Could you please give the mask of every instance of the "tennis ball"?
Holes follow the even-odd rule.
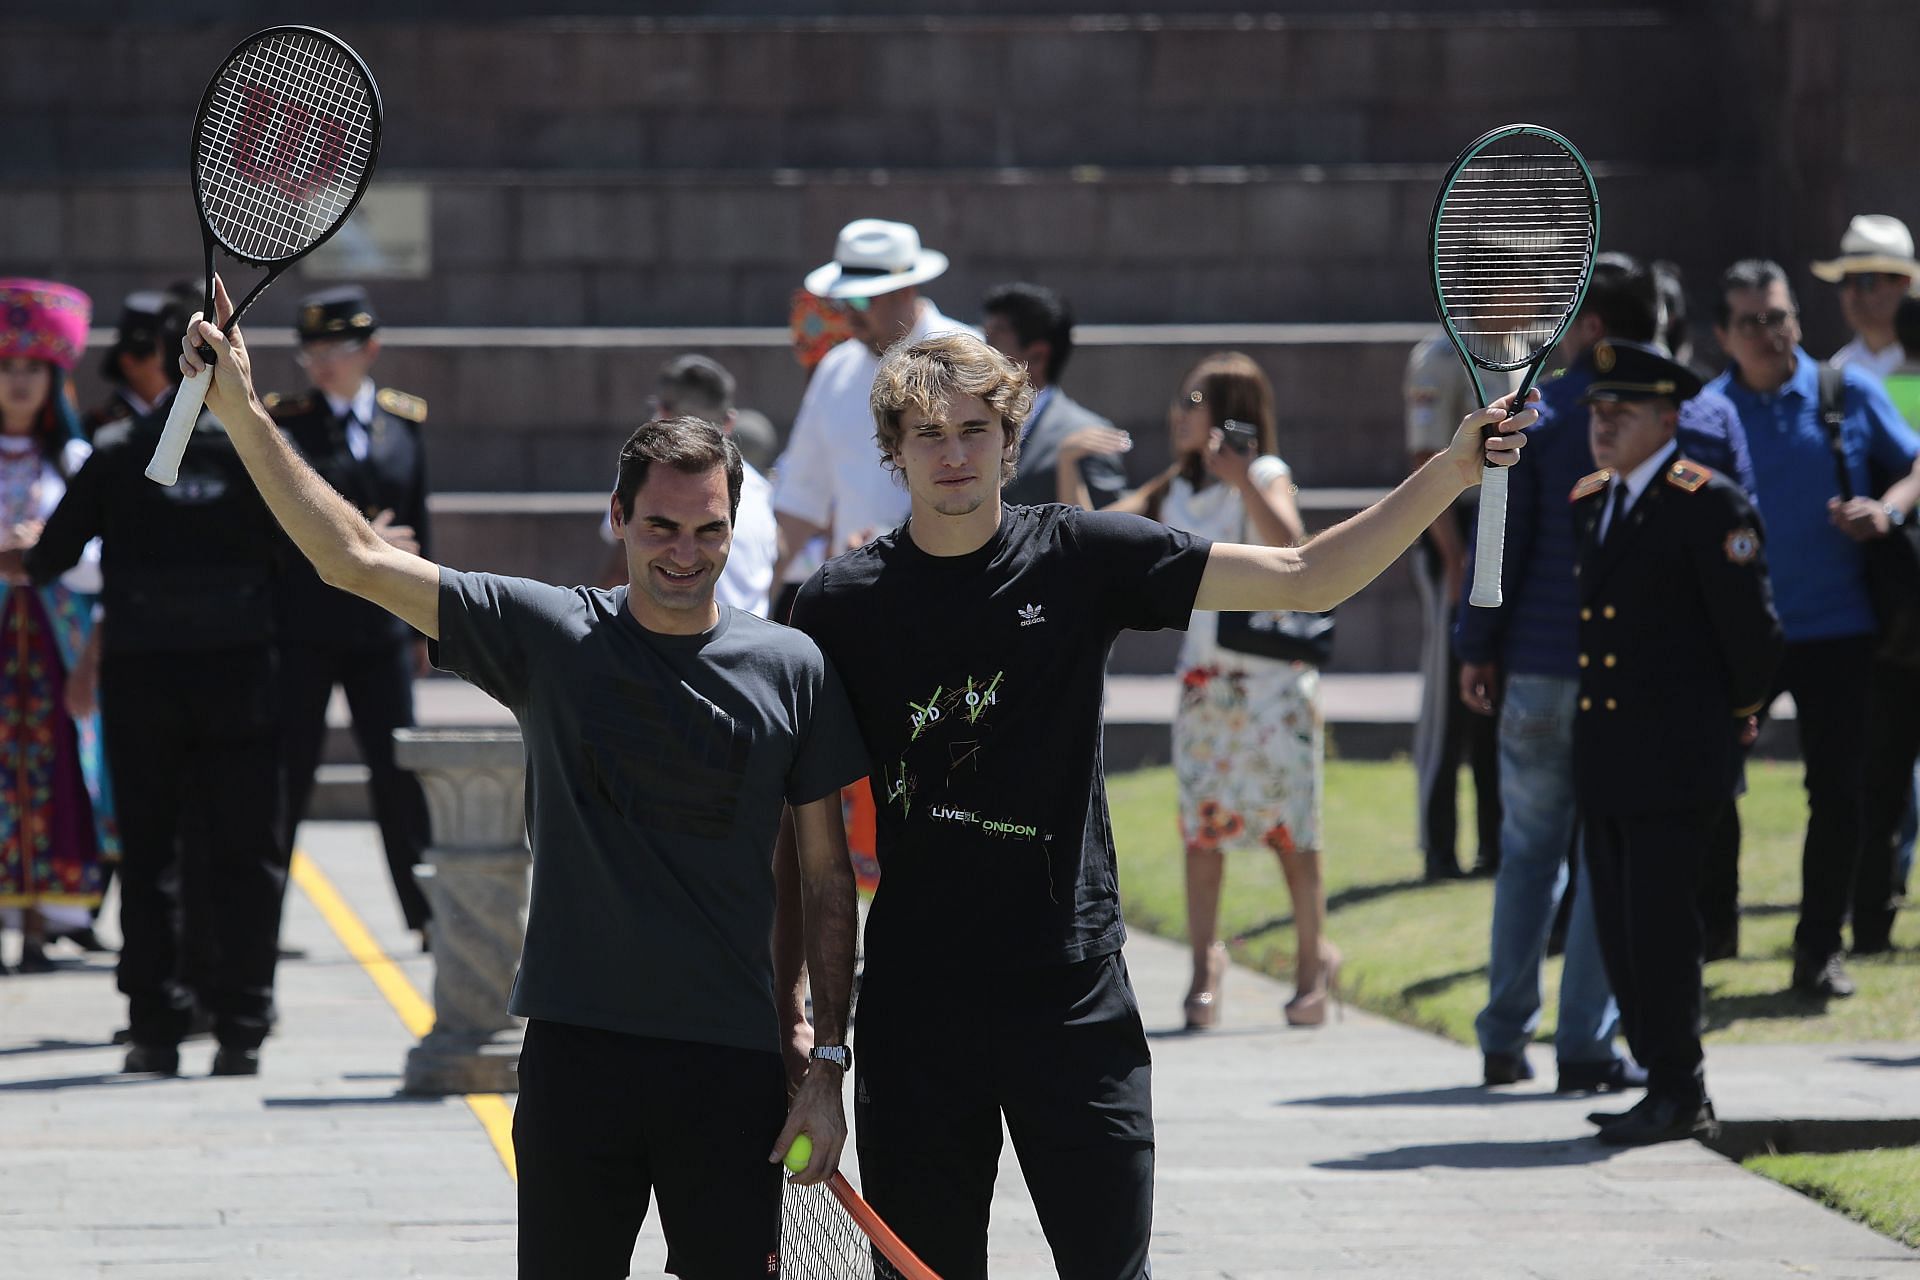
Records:
[[[793,1173],[798,1174],[808,1166],[812,1152],[812,1143],[810,1138],[804,1131],[795,1137],[784,1158],[785,1165]]]

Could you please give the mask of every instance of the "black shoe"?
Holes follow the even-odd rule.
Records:
[[[1646,1088],[1649,1077],[1645,1069],[1628,1058],[1616,1057],[1604,1061],[1563,1063],[1559,1065],[1556,1093],[1605,1093]]]
[[[1493,878],[1497,876],[1500,864],[1499,858],[1489,859],[1483,857],[1476,860],[1468,873],[1472,878]]]
[[[1536,1075],[1523,1051],[1516,1053],[1486,1053],[1483,1058],[1483,1083],[1489,1086],[1505,1086],[1533,1079]]]
[[[1636,1116],[1654,1104],[1655,1100],[1654,1095],[1646,1095],[1625,1112],[1588,1112],[1586,1118],[1588,1122],[1600,1128],[1604,1129]]]
[[[1739,949],[1739,935],[1737,927],[1730,929],[1717,929],[1707,930],[1703,936],[1703,961],[1708,963],[1737,958]]]
[[[151,1074],[170,1077],[179,1076],[179,1051],[177,1045],[146,1045],[134,1043],[128,1052],[122,1071],[127,1074]]]
[[[1424,873],[1424,882],[1432,883],[1462,879],[1468,874],[1455,862],[1447,861],[1429,861],[1426,865]]]
[[[182,1038],[186,1040],[199,1040],[211,1038],[214,1019],[211,1014],[196,1006],[191,1013],[188,1027]],[[124,1045],[132,1042],[132,1031],[130,1027],[117,1029],[112,1035],[112,1043],[116,1045]]]
[[[1703,1097],[1696,1100],[1650,1095],[1643,1106],[1637,1107],[1613,1122],[1602,1124],[1597,1135],[1598,1141],[1615,1146],[1641,1146],[1686,1139],[1712,1140],[1719,1136],[1720,1130],[1711,1102]]]
[[[1820,999],[1852,997],[1857,989],[1844,967],[1842,953],[1837,951],[1826,955],[1797,952],[1790,986],[1795,993]]]
[[[211,1077],[258,1075],[260,1068],[260,1052],[258,1048],[243,1048],[223,1045],[216,1052],[210,1072]]]
[[[43,945],[38,943],[24,943],[22,950],[22,955],[17,967],[21,974],[52,972],[57,966],[47,957]]]

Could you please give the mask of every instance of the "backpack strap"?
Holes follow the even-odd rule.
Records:
[[[1833,458],[1839,493],[1843,500],[1850,500],[1855,496],[1847,466],[1843,438],[1845,381],[1843,369],[1822,365],[1819,369],[1819,412]]]

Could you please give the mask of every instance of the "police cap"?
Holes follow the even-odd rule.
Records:
[[[363,339],[372,335],[378,328],[378,320],[366,291],[357,284],[326,289],[303,298],[298,312],[297,333],[301,342],[347,339]]]
[[[1600,340],[1580,356],[1574,367],[1589,374],[1592,380],[1582,398],[1582,403],[1637,401],[1664,397],[1677,405],[1699,393],[1703,381],[1686,366],[1672,359],[1665,349],[1656,345],[1607,338]]]

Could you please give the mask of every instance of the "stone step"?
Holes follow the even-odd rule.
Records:
[[[1418,674],[1329,671],[1322,680],[1322,701],[1331,755],[1352,759],[1386,759],[1409,752],[1422,692]],[[1173,675],[1158,673],[1149,675],[1111,674],[1108,678],[1103,760],[1110,774],[1169,762],[1171,721],[1179,693]],[[485,695],[456,679],[433,677],[416,682],[416,709],[422,725],[495,726],[513,723],[507,712]],[[310,818],[365,819],[371,817],[364,767],[353,762],[324,764],[317,776]],[[1794,758],[1798,752],[1792,700],[1782,694],[1754,751],[1764,758]]]
[[[1098,16],[1071,13],[1085,4],[967,3],[944,15],[879,13],[848,22],[830,4],[732,21],[705,5],[701,20],[581,16],[512,22],[422,21],[384,0],[360,19],[334,4],[328,22],[369,61],[387,107],[381,161],[389,169],[727,170],[1427,162],[1450,156],[1480,129],[1520,118],[1566,129],[1596,158],[1697,162],[1713,152],[1711,131],[1670,128],[1671,119],[1695,117],[1711,81],[1697,74],[1695,48],[1705,21],[1676,16],[1673,5],[1582,3],[1578,8],[1400,4],[1386,13],[1304,2],[1256,13],[1178,12],[1221,5],[1102,6]],[[52,115],[51,126],[10,143],[0,171],[74,174],[175,168],[208,70],[254,23],[210,23],[82,22],[78,12],[13,26],[0,105]],[[1633,40],[1636,79],[1663,87],[1659,94],[1619,94],[1611,42]]]
[[[768,174],[384,173],[380,187],[410,188],[422,202],[426,257],[417,277],[371,281],[384,319],[392,325],[587,326],[781,325],[805,272],[829,258],[838,228],[863,215],[905,219],[954,263],[928,293],[965,315],[990,284],[1037,278],[1067,294],[1085,323],[1380,322],[1432,315],[1428,222],[1447,157],[1473,130],[1465,124],[1423,164],[1076,169],[872,170]],[[175,278],[199,278],[198,232],[185,173],[84,179],[14,178],[0,188],[0,257],[12,272],[68,280],[104,300]],[[1748,233],[1706,217],[1674,218],[1674,208],[1712,208],[1740,187],[1703,167],[1600,166],[1605,246],[1671,257],[1698,283],[1713,279]],[[305,265],[264,295],[250,316],[253,331],[290,325],[300,296],[315,280]]]

